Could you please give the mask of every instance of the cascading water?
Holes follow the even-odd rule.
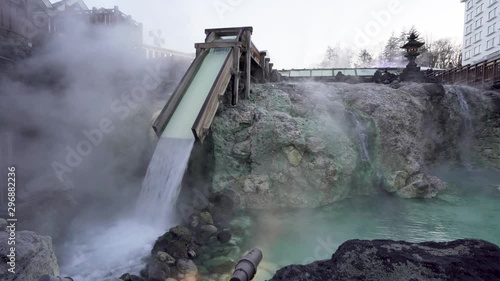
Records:
[[[352,133],[355,137],[359,152],[359,161],[355,175],[353,177],[352,184],[357,190],[357,194],[367,195],[375,193],[373,186],[382,189],[383,185],[383,178],[381,173],[376,170],[376,168],[372,162],[370,155],[370,124],[360,116],[358,112],[352,110],[348,112],[352,123],[354,124]]]
[[[460,143],[460,149],[462,160],[463,165],[468,168],[472,168],[473,164],[470,158],[472,141],[473,135],[473,129],[472,118],[469,110],[469,106],[463,94],[460,89],[454,87],[455,92],[460,106],[461,112],[462,117],[464,125],[464,130],[462,133],[462,137]]]
[[[469,111],[469,107],[467,102],[464,97],[464,96],[461,91],[455,88],[460,106],[462,113],[464,121],[465,129],[465,133],[469,136],[472,132],[472,119]]]
[[[117,276],[127,272],[137,274],[145,265],[143,258],[149,254],[154,242],[158,236],[175,223],[174,218],[174,210],[177,199],[180,192],[181,184],[189,159],[194,142],[194,138],[184,139],[161,137],[158,142],[154,153],[148,167],[137,204],[136,210],[124,219],[115,222],[110,225],[95,226],[91,229],[85,229],[74,237],[74,241],[64,246],[65,252],[71,254],[64,258],[70,261],[62,265],[62,272],[80,281],[102,280],[106,277]]]
[[[173,215],[175,206],[180,190],[181,184],[189,159],[194,142],[194,139],[182,139],[162,137],[159,141],[147,170],[137,205],[137,214],[142,220],[152,224],[165,227],[174,223]]]
[[[371,162],[370,157],[368,149],[368,135],[366,126],[363,123],[360,119],[360,118],[357,112],[353,111],[349,112],[351,113],[355,126],[356,135],[358,140],[358,144],[360,152],[360,157],[362,162]]]

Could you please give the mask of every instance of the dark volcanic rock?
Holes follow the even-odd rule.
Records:
[[[310,281],[339,280],[409,280],[413,281],[436,280],[500,280],[500,249],[497,245],[481,240],[462,239],[449,242],[435,242],[411,243],[402,241],[380,240],[367,241],[363,240],[351,240],[342,244],[330,260],[319,261],[306,265],[291,265],[278,270],[275,275],[270,281],[286,280],[291,281],[306,280]]]
[[[218,233],[217,236],[218,241],[222,243],[226,243],[230,241],[231,237],[231,233],[229,231],[225,231],[225,230]]]
[[[135,275],[131,275],[128,273],[124,274],[120,277],[121,280],[126,281],[144,281],[144,279],[140,277]]]

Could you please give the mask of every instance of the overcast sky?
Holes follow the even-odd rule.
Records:
[[[403,28],[409,29],[413,24],[424,36],[436,39],[447,37],[461,44],[463,31],[464,4],[457,0],[359,0],[355,1],[335,0],[174,0],[84,0],[89,7],[112,7],[117,4],[124,13],[132,15],[134,19],[144,24],[145,43],[152,43],[148,31],[160,29],[165,40],[163,47],[193,53],[195,43],[204,41],[204,28],[239,26],[254,26],[253,41],[260,50],[268,50],[276,68],[299,68],[316,66],[321,60],[327,46],[339,44],[358,50],[366,48],[376,53],[382,49],[385,42],[392,32],[400,33]]]

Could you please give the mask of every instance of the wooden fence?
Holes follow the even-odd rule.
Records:
[[[447,83],[452,83],[469,85],[476,86],[482,85],[482,86],[490,88],[490,87],[497,88],[500,86],[500,59],[489,61],[485,61],[472,65],[468,65],[461,67],[454,68],[437,74],[436,77],[438,82]]]

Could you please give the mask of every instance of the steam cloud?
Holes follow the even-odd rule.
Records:
[[[36,231],[40,234],[52,236],[61,266],[76,262],[65,259],[78,253],[65,253],[63,249],[78,238],[83,245],[94,239],[98,231],[94,231],[111,222],[123,220],[135,206],[136,198],[156,141],[151,128],[151,120],[154,112],[160,110],[168,98],[171,86],[175,86],[186,68],[185,63],[147,62],[141,50],[130,46],[128,29],[121,27],[92,27],[72,21],[66,23],[65,27],[69,32],[53,37],[30,58],[0,74],[0,136],[8,136],[13,142],[13,162],[3,165],[16,165],[19,179],[18,200],[22,205],[18,214],[23,217],[22,228]],[[144,231],[150,235],[132,238],[138,243],[142,243],[158,234],[148,230]],[[124,235],[128,227],[122,224],[113,235]],[[101,245],[113,237],[100,238]]]

